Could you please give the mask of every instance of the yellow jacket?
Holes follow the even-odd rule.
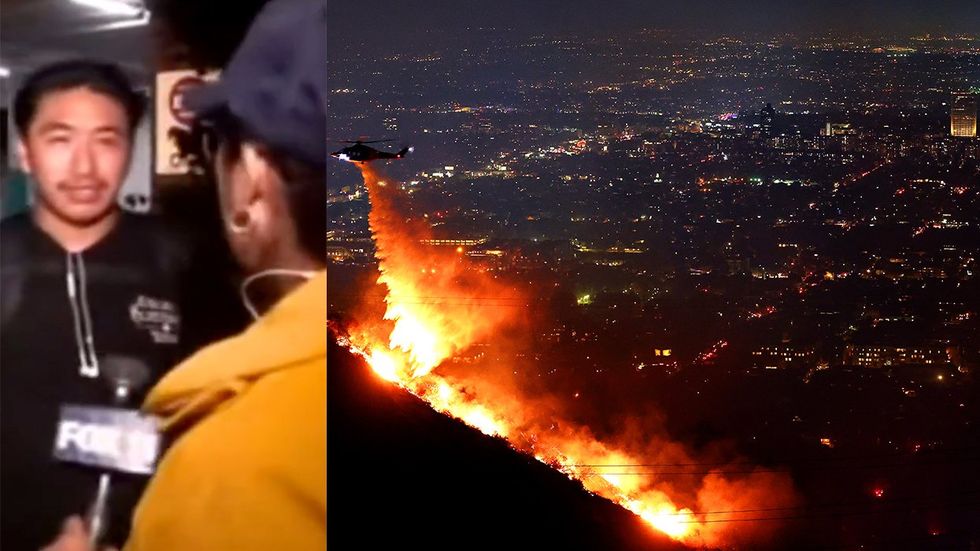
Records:
[[[172,371],[150,393],[143,409],[161,417],[163,432],[176,439],[161,462],[136,511],[126,551],[306,551],[321,551],[326,548],[326,275],[324,271],[282,299],[274,308],[240,335],[205,348]]]

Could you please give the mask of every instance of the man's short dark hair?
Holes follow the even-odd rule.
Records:
[[[84,88],[109,97],[116,101],[122,106],[128,117],[130,136],[134,133],[145,111],[145,98],[134,90],[130,80],[118,66],[110,63],[88,60],[72,60],[53,63],[40,68],[29,75],[17,93],[14,102],[14,118],[17,129],[21,136],[26,136],[36,114],[39,105],[47,94],[80,88]]]

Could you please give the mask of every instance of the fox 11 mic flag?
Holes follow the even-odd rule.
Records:
[[[112,471],[141,475],[151,475],[160,453],[161,441],[156,418],[143,414],[137,410],[94,406],[62,405],[53,454],[56,459],[67,462]]]

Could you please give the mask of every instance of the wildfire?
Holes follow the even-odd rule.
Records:
[[[734,481],[717,474],[683,478],[697,481],[682,492],[660,477],[653,464],[690,464],[691,459],[680,445],[666,441],[644,439],[645,446],[603,443],[588,429],[557,418],[554,409],[542,400],[522,396],[519,388],[502,388],[478,371],[447,374],[438,368],[473,345],[521,322],[524,294],[470,265],[468,257],[453,249],[445,251],[419,244],[430,237],[431,228],[422,221],[409,219],[398,209],[402,191],[388,178],[383,185],[370,165],[360,165],[372,204],[369,222],[376,243],[380,274],[376,282],[386,288],[385,311],[381,319],[367,315],[351,324],[341,343],[363,358],[378,375],[416,395],[436,410],[456,418],[490,436],[503,438],[516,450],[529,455],[580,482],[586,490],[618,503],[670,538],[694,545],[729,545],[739,538],[768,538],[771,525],[754,534],[749,523],[704,522],[709,514],[728,512],[727,518],[738,518],[738,510],[753,507],[792,504],[796,497],[788,480],[767,473],[754,473]]]

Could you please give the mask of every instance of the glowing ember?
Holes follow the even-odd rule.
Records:
[[[380,275],[377,282],[386,288],[384,319],[365,314],[350,326],[340,343],[362,357],[381,378],[396,384],[427,402],[433,409],[459,419],[487,435],[505,438],[512,446],[580,482],[586,490],[618,503],[667,536],[696,546],[723,546],[771,538],[773,522],[757,527],[747,522],[705,522],[707,515],[763,507],[793,506],[796,497],[788,478],[768,473],[752,473],[733,480],[719,473],[684,477],[682,490],[676,480],[664,481],[653,465],[690,465],[692,460],[680,445],[647,435],[615,445],[598,440],[589,429],[556,417],[554,405],[522,395],[521,389],[507,386],[477,370],[449,375],[438,371],[445,361],[456,358],[473,346],[525,321],[521,307],[525,302],[523,293],[507,287],[470,262],[461,247],[445,250],[420,244],[430,239],[431,228],[419,219],[410,219],[398,209],[402,194],[397,183],[380,181],[370,166],[360,165],[372,204],[369,221],[376,244]],[[705,355],[712,357],[729,344],[720,340]]]
[[[636,502],[629,502],[626,507],[637,514],[655,528],[676,539],[681,539],[688,534],[694,522],[694,514],[688,509],[677,511],[662,505],[652,509],[642,503]]]
[[[384,379],[393,382],[398,382],[399,378],[397,373],[398,365],[395,359],[389,354],[382,350],[376,350],[371,353],[369,357],[366,358],[374,371]]]

